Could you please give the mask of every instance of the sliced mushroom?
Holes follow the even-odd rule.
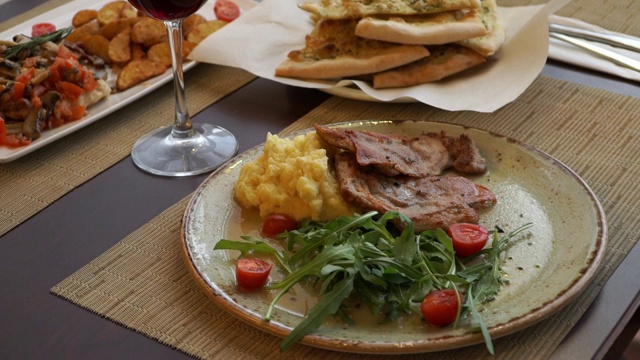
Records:
[[[30,112],[32,107],[31,102],[24,98],[23,98],[16,101],[12,101],[5,103],[0,106],[0,110],[6,118],[4,119],[18,120],[22,120],[26,119]]]
[[[20,73],[20,64],[3,58],[0,62],[0,77],[7,79],[14,80]]]
[[[31,139],[36,139],[40,137],[43,124],[51,114],[53,112],[56,102],[62,97],[57,91],[49,91],[39,98],[42,100],[42,107],[38,109],[32,108],[24,122],[22,131],[24,135]]]

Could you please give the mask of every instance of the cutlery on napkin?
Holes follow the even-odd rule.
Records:
[[[633,51],[631,46],[627,46],[620,44],[613,46],[601,41],[596,41],[589,38],[588,34],[579,34],[579,29],[583,29],[614,36],[628,41],[632,46],[634,42],[640,43],[640,39],[625,34],[614,32],[580,20],[556,15],[549,15],[549,21],[552,32],[563,30],[562,26],[567,26],[575,29],[576,34],[568,38],[561,36],[566,34],[555,35],[550,32],[549,51],[548,56],[552,59],[632,80],[640,81],[640,51]],[[604,54],[619,58],[617,60],[608,59],[602,54],[594,53],[599,49],[604,50]],[[592,51],[580,47],[581,44],[595,48]],[[554,30],[554,24],[559,24],[560,28]],[[620,58],[620,56],[628,58],[629,60]],[[626,61],[627,65],[619,64]]]

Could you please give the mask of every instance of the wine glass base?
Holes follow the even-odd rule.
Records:
[[[181,138],[171,136],[172,126],[168,126],[146,134],[135,143],[131,153],[132,159],[135,165],[144,171],[157,175],[179,177],[196,175],[212,171],[234,156],[238,150],[238,144],[233,134],[223,128],[208,124],[193,124],[193,136]]]

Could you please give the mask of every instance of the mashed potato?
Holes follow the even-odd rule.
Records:
[[[257,159],[244,165],[241,170],[239,179],[235,186],[235,195],[238,202],[245,208],[258,207],[262,217],[275,213],[287,214],[298,220],[305,218],[316,220],[327,220],[342,215],[353,215],[353,211],[342,197],[335,177],[329,169],[327,153],[315,131],[290,139],[282,138],[268,133],[262,154]]]

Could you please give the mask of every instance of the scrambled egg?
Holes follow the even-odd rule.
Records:
[[[257,159],[244,165],[241,170],[239,179],[235,186],[235,196],[240,205],[245,208],[258,207],[262,217],[275,213],[287,214],[298,220],[305,218],[316,220],[326,220],[343,215],[353,215],[353,211],[342,197],[336,180],[328,165],[328,155],[315,131],[305,135],[300,135],[292,139],[281,138],[268,133],[263,152]]]

